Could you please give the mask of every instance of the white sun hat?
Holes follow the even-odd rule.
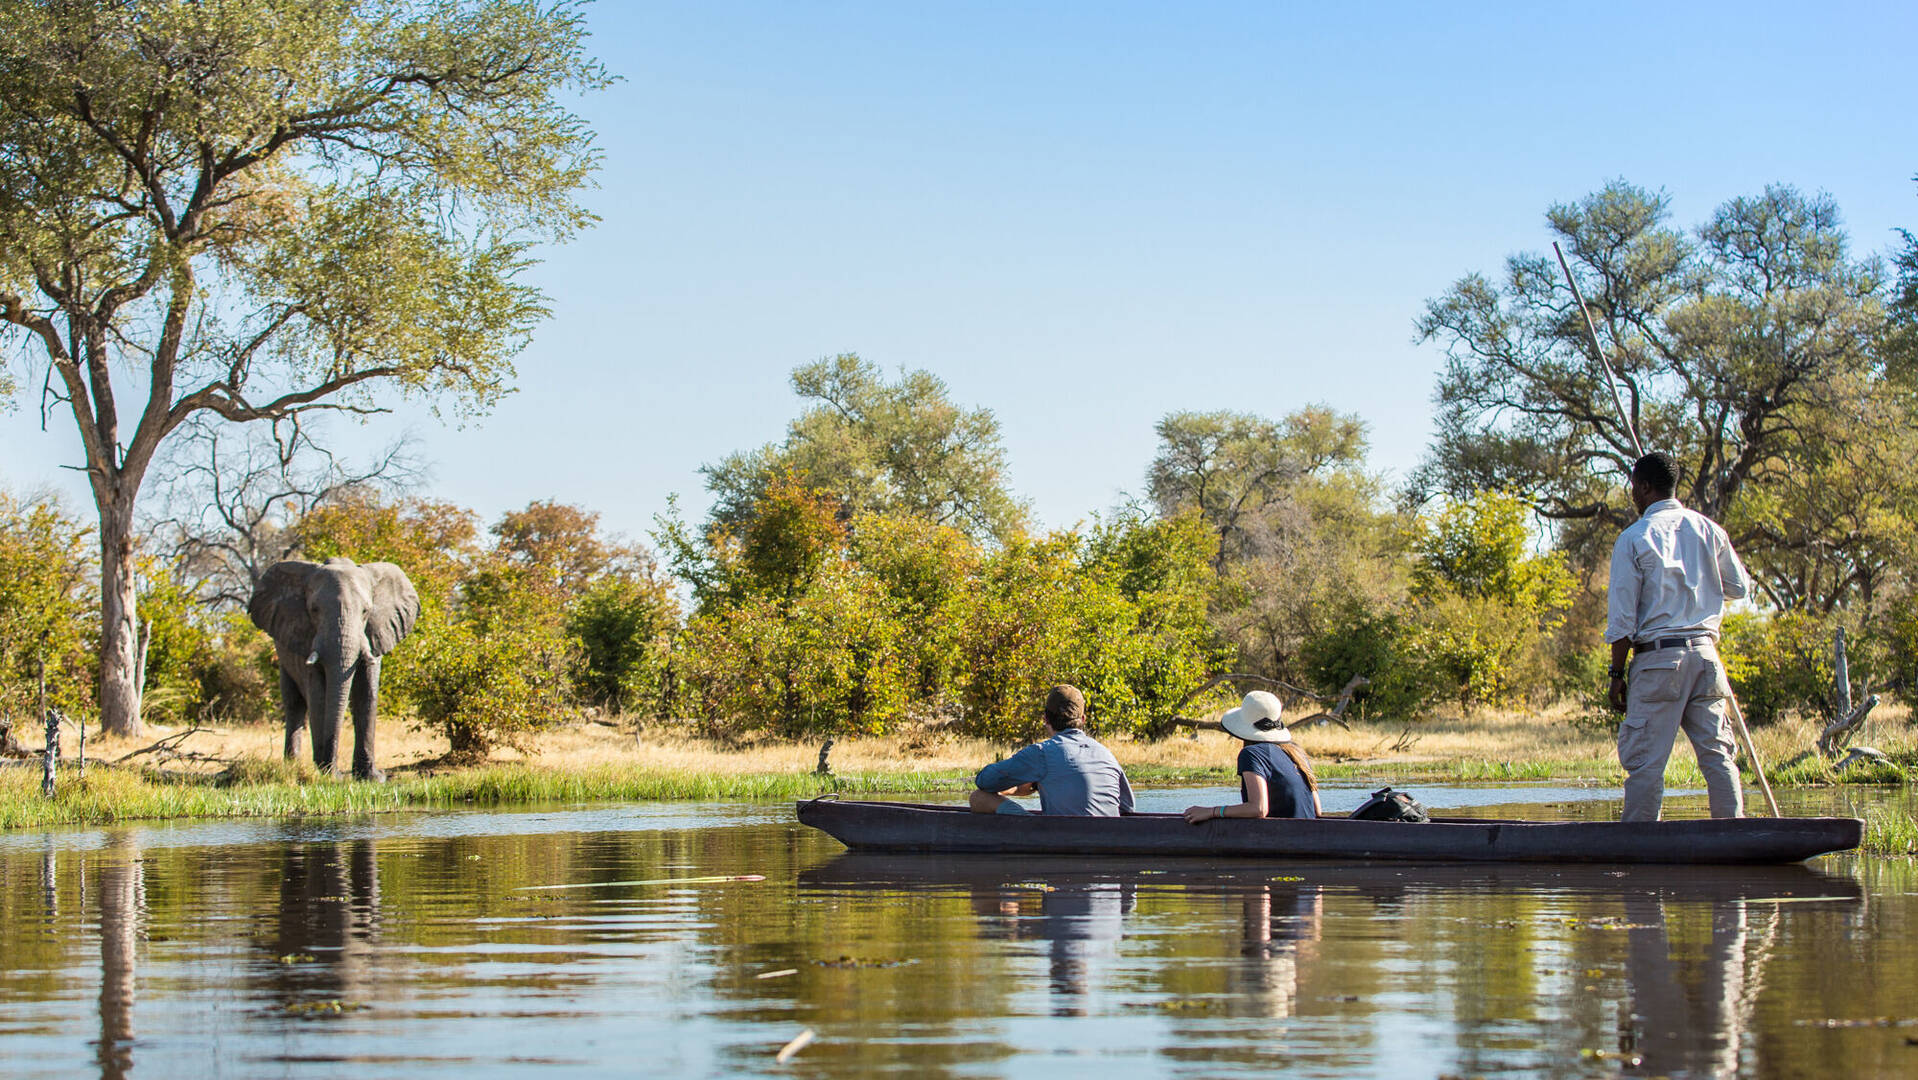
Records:
[[[1247,694],[1239,707],[1226,711],[1221,718],[1221,724],[1227,732],[1247,742],[1283,743],[1292,741],[1289,732],[1280,719],[1283,706],[1279,698],[1269,691],[1257,690]]]

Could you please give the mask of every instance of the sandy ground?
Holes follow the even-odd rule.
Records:
[[[1355,723],[1350,729],[1329,725],[1294,729],[1295,738],[1317,760],[1328,762],[1569,761],[1612,758],[1611,737],[1578,729],[1564,713],[1485,712],[1468,718],[1439,719],[1413,724]],[[536,755],[503,749],[493,756],[496,761],[527,760],[555,768],[626,767],[695,772],[775,773],[811,771],[817,763],[818,743],[768,742],[733,748],[654,725],[635,731],[632,725],[586,718],[538,735]],[[216,769],[236,758],[270,759],[279,756],[283,738],[278,730],[265,726],[192,730],[151,725],[140,739],[89,738],[88,757],[94,760],[116,760],[166,738],[188,757],[151,751],[132,760],[164,759],[169,768]],[[840,773],[969,770],[1003,755],[1004,749],[979,740],[909,732],[898,737],[838,739],[831,754],[832,767]],[[1124,764],[1203,769],[1230,763],[1238,742],[1220,732],[1206,731],[1149,742],[1106,740]],[[445,740],[400,721],[382,724],[376,761],[387,771],[430,766],[447,752]],[[1809,747],[1816,733],[1808,722],[1795,720],[1760,731],[1760,748],[1771,761],[1783,760]],[[1886,747],[1908,745],[1913,739],[1906,709],[1881,707],[1858,742]],[[350,760],[350,735],[341,750],[341,764]],[[78,748],[71,733],[64,742],[67,756]]]

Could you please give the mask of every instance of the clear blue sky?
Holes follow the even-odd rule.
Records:
[[[1421,304],[1470,270],[1495,271],[1509,252],[1546,246],[1543,211],[1619,177],[1671,192],[1678,223],[1696,224],[1719,202],[1781,180],[1835,196],[1860,250],[1886,251],[1898,226],[1918,227],[1918,115],[1913,76],[1918,4],[1356,5],[1226,4],[606,3],[592,10],[595,51],[624,82],[580,105],[605,147],[594,232],[546,255],[537,275],[556,312],[519,361],[518,393],[463,430],[413,411],[338,435],[372,444],[410,427],[435,465],[430,493],[493,514],[548,496],[598,509],[611,528],[640,536],[673,491],[703,511],[698,465],[778,437],[798,407],[784,379],[793,365],[841,351],[942,376],[959,402],[992,407],[1002,424],[1015,486],[1047,525],[1068,525],[1140,488],[1157,418],[1170,410],[1232,408],[1278,416],[1310,401],[1357,413],[1370,423],[1374,465],[1403,475],[1424,451],[1438,350],[1412,340]],[[0,420],[0,484],[77,486],[55,466],[80,457],[70,425],[39,434],[31,400]]]

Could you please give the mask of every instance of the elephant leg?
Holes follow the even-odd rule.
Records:
[[[352,771],[356,778],[382,782],[386,776],[374,765],[374,757],[379,669],[379,659],[368,657],[360,663],[352,683],[350,705],[354,722],[355,740]]]
[[[280,673],[280,691],[282,702],[285,734],[283,755],[286,760],[293,760],[299,755],[303,735],[307,726],[308,700],[300,681],[283,669]]]

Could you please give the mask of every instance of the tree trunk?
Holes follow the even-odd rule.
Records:
[[[121,737],[138,737],[142,732],[139,704],[135,582],[133,560],[133,501],[130,494],[122,494],[112,502],[100,504],[101,580],[100,712],[103,731]]]

